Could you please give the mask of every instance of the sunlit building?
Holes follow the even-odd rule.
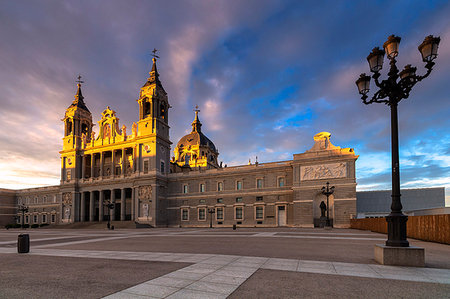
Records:
[[[327,181],[336,188],[329,198],[329,216],[335,227],[348,227],[350,220],[356,213],[356,195],[355,162],[358,157],[351,148],[341,148],[332,144],[329,133],[323,132],[314,136],[311,149],[303,153],[293,155],[293,160],[268,163],[255,163],[247,165],[228,167],[218,163],[219,150],[204,133],[198,110],[196,108],[191,133],[181,138],[174,149],[174,157],[170,158],[171,144],[169,133],[169,99],[160,81],[155,58],[153,64],[148,80],[140,89],[137,108],[139,117],[130,130],[120,123],[116,112],[107,106],[98,122],[98,136],[93,130],[93,119],[82,93],[82,85],[79,81],[75,99],[65,112],[63,119],[64,131],[61,159],[61,181],[59,186],[36,188],[15,191],[16,204],[29,206],[28,212],[24,214],[24,222],[30,224],[52,223],[59,224],[106,221],[109,217],[116,221],[133,221],[139,224],[157,227],[204,227],[208,226],[227,227],[234,225],[249,227],[262,226],[297,226],[312,227],[319,224],[323,211],[319,206],[327,201],[321,190]],[[17,212],[17,221],[22,222],[22,213]]]

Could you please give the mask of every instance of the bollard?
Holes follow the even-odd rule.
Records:
[[[236,224],[233,224],[233,230],[236,230]]]
[[[17,247],[18,251],[18,253],[29,253],[30,242],[28,234],[20,234],[18,237]]]

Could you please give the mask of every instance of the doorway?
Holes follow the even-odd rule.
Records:
[[[278,206],[277,209],[278,222],[278,226],[286,226],[286,206],[282,205],[284,206]]]

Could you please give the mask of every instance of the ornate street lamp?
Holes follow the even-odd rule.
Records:
[[[29,211],[28,206],[26,206],[22,204],[20,205],[19,205],[18,209],[21,213],[22,211],[22,223],[21,228],[24,229],[24,214]]]
[[[215,213],[215,209],[214,208],[210,208],[209,207],[208,212],[210,215],[210,228],[212,228],[212,222],[213,214]]]
[[[329,196],[333,194],[334,192],[335,186],[329,187],[329,181],[328,183],[327,181],[326,186],[322,187],[321,192],[326,196],[327,200],[326,209],[327,207],[326,213],[327,211],[326,218],[326,226],[328,227],[332,226],[331,225],[329,217]]]
[[[395,58],[398,54],[399,45],[401,38],[393,35],[391,35],[383,45],[384,51],[378,48],[374,48],[367,58],[370,70],[373,74],[372,77],[378,89],[369,101],[367,94],[369,91],[370,81],[370,77],[365,74],[361,74],[356,84],[364,104],[379,103],[384,103],[390,106],[391,110],[391,136],[392,158],[392,197],[391,212],[386,218],[388,225],[388,239],[385,246],[402,247],[408,247],[409,245],[406,236],[406,227],[407,217],[402,212],[402,206],[400,198],[400,189],[398,131],[398,125],[397,106],[400,101],[409,97],[409,94],[413,86],[418,82],[429,76],[435,63],[433,61],[437,56],[437,51],[440,40],[440,37],[427,36],[418,48],[422,56],[427,72],[422,76],[416,75],[416,68],[408,64],[400,73],[396,66],[396,62]],[[379,81],[380,74],[383,64],[383,60],[385,53],[390,61],[390,68],[387,79]]]

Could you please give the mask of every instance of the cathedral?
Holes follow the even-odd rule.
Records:
[[[61,185],[14,191],[15,205],[29,207],[26,213],[17,212],[17,222],[32,224],[65,224],[78,222],[121,221],[133,221],[138,225],[153,227],[230,227],[234,225],[245,227],[268,227],[283,226],[310,227],[319,226],[327,198],[321,190],[328,182],[334,186],[334,193],[329,196],[327,210],[333,227],[349,227],[350,219],[356,215],[356,195],[355,162],[358,157],[352,148],[343,148],[333,145],[330,141],[331,134],[324,132],[317,134],[311,142],[311,149],[303,153],[293,154],[292,160],[279,162],[259,163],[228,167],[218,163],[219,152],[213,142],[204,134],[198,108],[194,112],[191,133],[181,138],[174,149],[174,157],[170,157],[171,148],[169,118],[169,98],[160,80],[155,57],[149,77],[141,88],[137,102],[138,120],[132,124],[131,130],[120,124],[115,111],[108,107],[102,112],[98,125],[98,135],[92,130],[94,125],[92,115],[82,93],[82,82],[78,81],[75,97],[63,116],[64,134],[61,155]]]

